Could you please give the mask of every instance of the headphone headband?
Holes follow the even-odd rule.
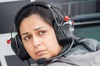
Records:
[[[40,2],[36,1],[37,2],[32,2],[27,4],[27,5],[24,6],[20,9],[19,10],[15,16],[15,17],[14,21],[16,25],[16,20],[21,12],[28,7],[33,6],[40,6],[45,8],[46,9],[52,6],[48,3],[44,2]]]

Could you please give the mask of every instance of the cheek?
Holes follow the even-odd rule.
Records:
[[[27,52],[31,57],[32,58],[35,60],[39,57],[35,55],[35,49],[32,47],[34,46],[28,45],[29,46],[25,45],[25,48]]]
[[[45,38],[45,42],[48,46],[53,48],[55,45],[59,45],[58,44],[56,37],[54,33],[52,33]]]
[[[24,47],[28,53],[30,55],[34,55],[35,52],[33,51],[34,49],[31,43],[26,43],[28,44],[24,43]]]
[[[59,52],[60,46],[57,41],[56,36],[51,34],[51,35],[48,36],[46,40],[45,38],[45,43],[46,47],[51,54],[53,55],[57,55]]]

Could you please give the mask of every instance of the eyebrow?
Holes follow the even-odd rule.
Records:
[[[28,32],[27,32],[23,33],[21,34],[24,35],[28,34]]]
[[[43,27],[39,27],[35,29],[34,30],[34,31],[38,30],[42,28],[45,28]],[[23,33],[21,34],[23,35],[27,35],[29,33],[27,32]]]
[[[34,31],[38,30],[42,28],[45,28],[43,27],[37,27],[39,28],[35,28]]]

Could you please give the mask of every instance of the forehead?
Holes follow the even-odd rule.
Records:
[[[32,14],[34,15],[31,15],[22,20],[21,25],[19,26],[28,25],[26,26],[30,26],[33,25],[31,26],[35,25],[33,26],[37,25],[46,24],[47,23],[42,17],[37,14]]]
[[[40,27],[51,27],[48,23],[44,21],[44,19],[39,16],[40,15],[35,14],[33,15],[32,15],[22,20],[20,27],[20,31],[23,31],[27,29],[27,30],[32,29],[34,29]]]

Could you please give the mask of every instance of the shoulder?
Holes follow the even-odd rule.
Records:
[[[38,66],[38,64],[34,63],[35,64],[31,64],[31,66]]]
[[[93,42],[91,43],[100,43],[100,42],[95,39],[91,38],[84,38],[80,40],[82,42],[89,43]]]
[[[64,60],[60,59],[61,60],[58,59],[56,60],[55,60],[47,65],[48,66],[72,66],[72,65],[68,63]]]
[[[84,38],[79,41],[79,42],[83,43],[90,47],[91,49],[95,50],[95,51],[100,49],[100,42],[95,39],[91,38]]]

